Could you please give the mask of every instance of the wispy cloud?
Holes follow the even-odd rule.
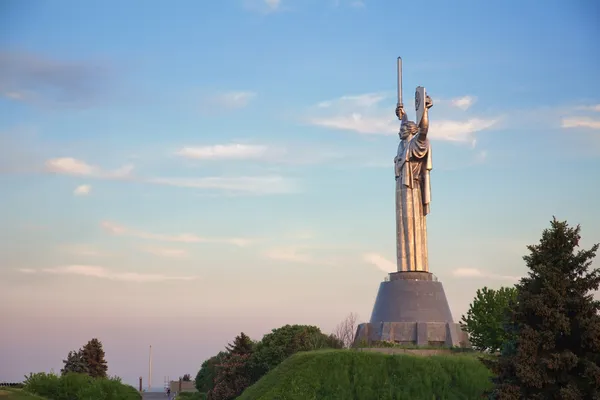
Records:
[[[308,245],[300,245],[298,246],[288,246],[276,247],[268,249],[263,252],[264,257],[273,260],[288,263],[305,264],[327,266],[338,266],[344,264],[343,260],[339,257],[323,254],[323,251],[318,252],[319,248]],[[327,249],[319,249],[322,250],[329,250]],[[315,254],[316,252],[320,254]]]
[[[155,255],[160,257],[171,258],[186,258],[188,255],[188,251],[183,249],[173,248],[146,247],[141,249],[150,254]]]
[[[52,268],[46,268],[41,270],[41,272],[65,275],[78,275],[88,277],[119,281],[145,283],[172,281],[191,281],[199,278],[196,276],[173,276],[158,274],[131,272],[123,272],[111,270],[100,266],[84,265],[69,265]]]
[[[110,73],[106,66],[89,62],[59,60],[50,58],[40,54],[21,51],[0,51],[0,95],[11,100],[45,106],[52,105],[63,105],[81,107],[91,105],[108,85]]]
[[[265,5],[271,10],[275,10],[279,8],[281,5],[281,0],[264,0]]]
[[[61,158],[56,158],[46,161],[45,166],[46,171],[53,173],[77,176],[81,176],[97,178],[112,179],[122,179],[131,176],[133,169],[133,165],[126,165],[114,170],[105,170],[99,167],[88,164],[84,161],[69,157],[63,157]]]
[[[600,112],[600,104],[595,104],[593,105],[581,106],[577,109],[585,110],[589,111]]]
[[[457,277],[466,278],[481,278],[497,280],[501,280],[516,281],[520,280],[520,277],[504,275],[500,275],[491,273],[477,269],[473,268],[459,268],[452,271],[452,274]]]
[[[367,253],[362,256],[364,261],[375,266],[382,271],[389,273],[396,272],[397,268],[396,264],[392,261],[377,253]]]
[[[399,122],[393,113],[393,104],[383,108],[381,104],[390,97],[382,93],[368,93],[363,95],[343,96],[337,99],[320,102],[310,110],[309,115],[306,120],[309,124],[334,129],[352,131],[364,134],[394,135],[398,133],[399,127]],[[435,140],[473,143],[476,133],[490,128],[498,124],[498,119],[468,117],[459,120],[451,119],[437,119],[432,117],[430,124],[430,137]],[[466,110],[472,103],[475,97],[468,96],[459,99],[455,99],[457,104]]]
[[[202,160],[218,160],[235,159],[239,160],[244,159],[259,159],[264,157],[272,151],[267,145],[257,145],[233,143],[234,144],[221,144],[206,146],[194,146],[183,147],[175,153],[178,155],[187,158]]]
[[[249,91],[229,91],[205,96],[202,101],[202,107],[209,109],[237,109],[246,107],[257,95],[255,92]]]
[[[246,9],[253,11],[267,14],[275,12],[281,10],[283,1],[281,0],[243,0],[243,3]]]
[[[265,257],[274,260],[298,263],[311,264],[315,262],[314,258],[307,254],[304,254],[299,251],[299,249],[292,247],[284,247],[282,248],[276,248],[270,249],[264,252]]]
[[[451,104],[455,107],[465,110],[469,109],[475,102],[476,101],[476,97],[472,96],[465,96],[461,97],[455,98],[451,100]]]
[[[332,3],[334,7],[338,7],[344,5],[355,8],[361,8],[366,6],[365,1],[361,0],[333,0]]]
[[[215,238],[203,237],[193,234],[187,233],[171,235],[169,234],[158,234],[130,228],[111,221],[101,221],[101,227],[107,232],[113,235],[120,236],[128,236],[141,239],[161,241],[165,242],[188,243],[218,243],[229,244],[241,247],[247,246],[253,242],[253,240],[245,238]]]
[[[330,161],[337,161],[345,156],[338,151],[327,149],[327,146],[317,146],[298,143],[286,146],[278,145],[254,144],[231,143],[227,144],[219,144],[199,146],[185,146],[176,151],[175,154],[186,159],[196,161],[219,161],[223,160],[232,161],[251,161],[291,165],[301,165],[322,163]],[[290,186],[283,191],[290,189]]]
[[[566,118],[563,118],[561,122],[561,128],[584,128],[596,130],[600,129],[600,119],[596,119],[588,117],[570,117]]]
[[[156,184],[187,188],[206,189],[218,190],[233,194],[271,195],[276,194],[281,194],[296,193],[299,189],[293,180],[277,175],[271,175],[267,176],[226,177],[183,178],[170,177],[146,179],[146,182]]]
[[[295,193],[299,190],[294,180],[280,175],[268,175],[266,176],[239,176],[225,177],[219,176],[195,178],[161,177],[154,177],[148,178],[136,177],[135,180],[143,183],[201,189],[223,191],[230,194],[265,195]],[[50,159],[45,163],[45,171],[53,173],[74,176],[107,179],[133,179],[132,173],[133,165],[126,165],[118,169],[108,171],[96,166],[90,165],[84,161],[69,157]],[[236,155],[240,158],[245,151],[248,156],[248,149],[236,150],[220,148],[213,156],[217,154],[224,158],[228,151],[230,156]],[[203,156],[211,153],[205,149],[204,153],[191,150],[186,153],[189,155]]]
[[[77,186],[73,192],[74,195],[79,196],[85,196],[90,194],[91,192],[91,185],[87,184]]]
[[[25,274],[32,274],[36,273],[36,270],[29,268],[19,268],[18,271]]]

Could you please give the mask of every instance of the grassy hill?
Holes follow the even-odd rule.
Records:
[[[44,398],[25,392],[21,389],[10,388],[2,387],[0,390],[0,400],[40,400]]]
[[[409,355],[387,355],[380,353],[343,350],[322,351],[301,353],[292,356],[262,378],[256,384],[245,390],[238,400],[282,400],[286,399],[311,400],[345,399],[343,400],[396,399],[428,400],[435,399],[480,399],[484,390],[490,387],[490,371],[474,357],[465,355],[434,356],[428,357]]]

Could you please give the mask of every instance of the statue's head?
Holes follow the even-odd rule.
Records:
[[[401,124],[400,135],[400,139],[402,140],[407,139],[412,136],[416,134],[418,132],[418,128],[416,124],[414,122],[410,121],[405,121]]]

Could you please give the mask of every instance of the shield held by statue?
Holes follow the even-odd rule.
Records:
[[[416,122],[417,126],[419,126],[425,111],[426,92],[424,87],[418,85],[415,92],[415,102],[416,118]]]

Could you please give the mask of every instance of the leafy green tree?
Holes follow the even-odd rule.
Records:
[[[508,338],[509,333],[505,328],[510,304],[516,300],[517,290],[515,287],[503,287],[497,290],[491,289],[485,287],[477,290],[474,301],[471,303],[467,314],[462,316],[461,325],[465,331],[469,334],[469,338],[474,348],[492,353],[499,351]]]
[[[102,343],[97,339],[93,338],[83,347],[82,352],[83,357],[87,365],[88,374],[93,377],[107,378],[107,363],[105,359],[105,353],[103,349]]]
[[[315,326],[297,325],[285,325],[285,326],[275,329],[270,333],[265,335],[257,345],[250,361],[250,365],[252,377],[252,382],[256,381],[266,373],[277,366],[284,360],[290,356],[300,351],[307,351],[326,348],[343,348],[343,343],[332,335],[327,335],[321,332],[319,328]]]
[[[61,370],[61,375],[65,375],[69,373],[77,373],[88,374],[88,366],[83,354],[83,349],[78,350],[69,352],[66,360],[63,360],[64,366]]]
[[[213,389],[214,385],[214,380],[216,376],[217,372],[217,365],[220,365],[224,360],[227,354],[228,353],[223,352],[219,352],[218,354],[206,360],[202,363],[201,367],[196,376],[195,383],[196,389],[201,393],[206,393]]]
[[[539,244],[528,246],[530,253],[524,259],[530,271],[527,277],[522,278],[518,286],[517,302],[512,309],[508,329],[514,332],[514,338],[505,345],[498,359],[484,361],[496,375],[494,388],[490,395],[491,399],[525,399],[529,400],[564,399],[600,399],[600,302],[595,300],[591,292],[598,289],[600,282],[600,269],[589,269],[600,245],[594,245],[588,250],[578,250],[580,239],[580,226],[573,228],[554,218],[549,229],[544,230]]]

